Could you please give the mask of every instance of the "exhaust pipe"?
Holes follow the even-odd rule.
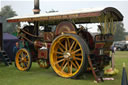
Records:
[[[34,14],[39,14],[40,12],[39,4],[39,0],[34,0],[34,9],[33,10]]]
[[[35,14],[39,14],[40,12],[39,4],[39,0],[34,0],[34,6],[33,13]],[[35,34],[38,36],[38,30],[39,30],[38,26],[38,22],[36,20],[34,23]]]

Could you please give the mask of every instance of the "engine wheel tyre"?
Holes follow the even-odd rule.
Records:
[[[21,50],[20,48],[16,54],[15,59],[15,65],[18,70],[23,71],[27,71],[31,68],[32,62],[31,56],[30,52],[26,49],[25,48],[21,48]]]
[[[89,51],[88,47],[86,43],[80,36],[73,34],[65,34],[58,36],[53,42],[50,49],[50,62],[51,66],[56,73],[57,74],[62,77],[67,78],[75,78],[81,75],[87,68],[88,62],[87,58]]]

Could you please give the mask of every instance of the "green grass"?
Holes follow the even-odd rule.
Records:
[[[54,71],[51,68],[47,69],[41,69],[38,65],[37,63],[33,63],[32,67],[29,72],[24,72],[20,71],[15,68],[14,64],[8,67],[6,67],[2,64],[0,64],[0,85],[121,85],[122,71],[122,63],[125,62],[126,64],[126,70],[128,74],[128,52],[126,51],[122,51],[118,52],[120,51],[116,52],[115,57],[116,68],[120,71],[119,72],[117,75],[113,76],[109,76],[110,77],[114,77],[116,79],[113,81],[107,81],[99,83],[98,84],[94,83],[94,78],[92,74],[91,73],[89,74],[86,73],[84,74],[82,79],[68,79],[62,78],[56,75]],[[107,76],[105,76],[105,77],[109,77]]]

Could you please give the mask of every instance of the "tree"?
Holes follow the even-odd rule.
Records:
[[[0,20],[3,24],[3,32],[11,33],[16,32],[16,28],[15,30],[17,23],[8,23],[6,20],[6,19],[17,15],[15,11],[12,10],[11,6],[7,6],[9,5],[5,6],[1,9],[0,14]]]
[[[117,41],[125,40],[125,31],[124,24],[122,22],[118,22],[116,26],[116,30],[114,36],[114,40]]]

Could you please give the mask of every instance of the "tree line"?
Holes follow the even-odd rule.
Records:
[[[15,30],[17,23],[9,23],[5,20],[8,18],[15,16],[17,16],[16,12],[12,10],[14,9],[11,8],[11,6],[7,6],[9,5],[2,7],[0,13],[0,22],[3,23],[3,32],[11,33],[16,32],[16,28]]]

